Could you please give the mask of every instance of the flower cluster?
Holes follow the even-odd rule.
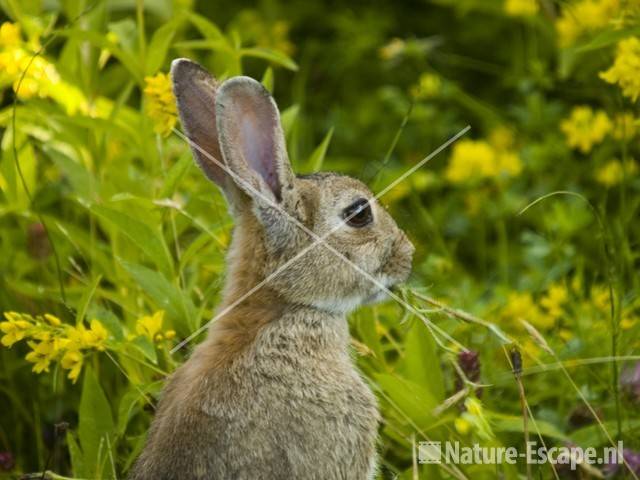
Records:
[[[27,42],[22,39],[19,25],[9,22],[4,22],[0,27],[0,84],[12,84],[17,96],[24,101],[34,97],[51,98],[64,106],[69,114],[73,114],[76,110],[88,111],[89,107],[85,97],[79,89],[62,80],[55,66],[47,60],[41,54],[35,55],[41,48],[37,39]]]
[[[81,371],[85,354],[90,351],[103,351],[106,347],[108,332],[100,321],[93,319],[88,329],[84,324],[73,326],[62,323],[58,317],[48,314],[34,317],[28,314],[13,312],[5,312],[4,316],[6,320],[0,323],[0,329],[4,334],[1,340],[2,344],[8,347],[26,338],[31,351],[24,357],[27,361],[34,364],[32,370],[37,373],[48,372],[51,362],[58,362],[63,369],[69,370],[68,376],[75,384]]]
[[[635,102],[640,94],[640,40],[636,37],[631,37],[618,42],[616,54],[613,65],[607,70],[600,73],[600,77],[607,82],[613,84],[618,84],[622,90],[623,94]]]
[[[519,175],[522,169],[522,164],[517,153],[507,148],[485,141],[462,140],[454,144],[451,157],[444,176],[452,183],[463,183],[471,180],[504,177],[510,177]]]
[[[568,299],[568,294],[566,288],[562,285],[555,284],[550,286],[544,294],[536,302],[531,292],[520,292],[514,291],[509,294],[506,304],[502,310],[502,317],[510,322],[516,322],[523,320],[542,330],[548,330],[555,326],[557,322],[562,316],[564,312],[564,307]]]
[[[580,0],[574,3],[569,3],[563,8],[562,13],[556,22],[555,26],[558,37],[558,42],[561,47],[566,47],[571,45],[585,33],[593,32],[601,29],[609,25],[616,16],[621,14],[620,5],[619,0]]]
[[[144,93],[146,100],[146,113],[153,121],[155,131],[165,137],[169,135],[175,126],[177,119],[176,101],[172,89],[170,76],[168,74],[161,73],[145,78],[145,84]]]
[[[593,146],[603,141],[607,134],[611,132],[613,128],[613,124],[605,112],[600,110],[594,112],[592,108],[588,106],[576,106],[572,111],[569,117],[563,120],[560,125],[560,129],[565,135],[567,143],[570,147],[575,148],[585,154],[590,152]]]
[[[624,163],[614,158],[596,170],[595,175],[594,175],[597,182],[607,187],[612,187],[621,183],[624,179],[626,177],[637,174],[638,168],[637,164],[632,160],[628,160]]]
[[[0,78],[4,81],[12,82],[14,90],[20,98],[25,99],[35,96],[45,97],[49,95],[53,87],[60,82],[60,78],[55,67],[40,56],[33,57],[33,51],[22,40],[20,29],[18,25],[6,21],[0,27],[0,73]],[[22,73],[26,72],[24,76],[21,81]],[[37,44],[33,47],[38,48]]]

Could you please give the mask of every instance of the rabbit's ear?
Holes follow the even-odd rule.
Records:
[[[220,165],[224,162],[220,149],[216,121],[216,113],[215,106],[218,83],[205,69],[198,64],[187,59],[177,59],[172,62],[171,73],[173,88],[182,125],[185,132],[190,141],[194,158],[207,177],[223,189],[227,188],[226,181],[228,176]]]
[[[269,92],[258,82],[248,77],[235,77],[223,82],[216,98],[216,115],[221,149],[226,163],[234,173],[233,179],[255,202],[262,204],[265,197],[289,210],[295,202],[294,176],[289,162],[278,109]]]

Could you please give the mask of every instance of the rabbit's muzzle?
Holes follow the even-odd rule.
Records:
[[[391,244],[387,257],[381,267],[381,274],[387,280],[388,286],[392,286],[398,283],[405,281],[409,276],[411,272],[413,255],[415,249],[413,245],[409,240],[404,232],[398,230]]]

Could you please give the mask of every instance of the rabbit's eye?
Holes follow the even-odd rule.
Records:
[[[369,203],[365,198],[360,198],[343,210],[342,217],[348,225],[354,228],[361,228],[370,224],[373,220],[373,214]]]

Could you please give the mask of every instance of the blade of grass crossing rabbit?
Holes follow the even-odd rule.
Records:
[[[393,299],[420,318],[434,335],[434,329],[459,349],[468,350],[464,346],[425,317],[420,312],[397,295],[390,291],[386,286],[359,267],[334,248],[325,242],[326,238],[345,224],[358,213],[357,211],[347,217],[325,235],[321,237],[283,210],[280,206],[257,190],[251,185],[194,142],[174,127],[173,132],[231,176],[234,180],[250,190],[263,201],[280,212],[306,233],[312,237],[315,241],[300,252],[291,260],[284,264],[268,277],[253,288],[230,306],[221,312],[195,332],[171,350],[172,354],[188,343],[206,328],[212,322],[228,312],[260,288],[276,275],[298,258],[315,246],[320,243],[331,252],[353,268]],[[467,127],[450,139],[432,154],[419,163],[423,164],[467,132],[471,127]],[[376,199],[385,194],[392,187],[388,187],[373,197]],[[405,178],[416,170],[415,166],[404,174],[401,179]],[[394,184],[400,183],[397,180]]]

